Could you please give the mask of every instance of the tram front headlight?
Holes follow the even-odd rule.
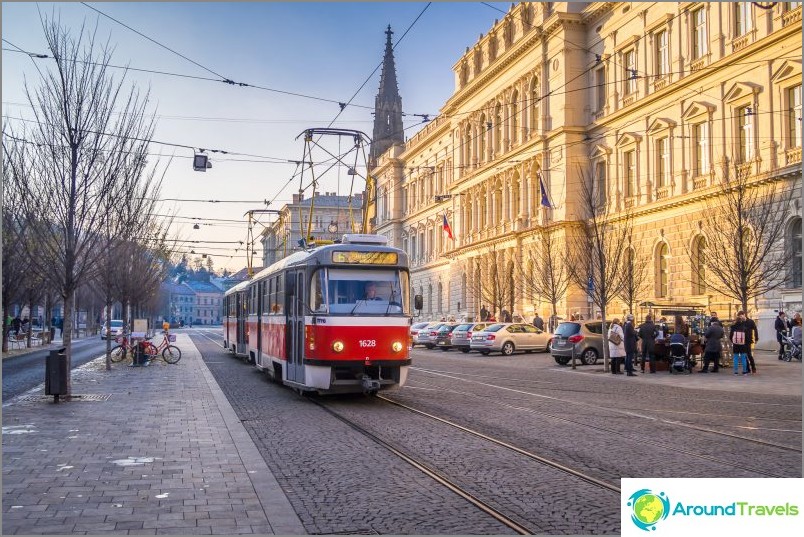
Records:
[[[399,352],[402,350],[403,346],[402,342],[396,341],[392,344],[392,348],[394,352]]]
[[[340,341],[336,341],[332,344],[332,348],[334,352],[338,352],[339,353],[343,351],[344,347],[344,343]]]

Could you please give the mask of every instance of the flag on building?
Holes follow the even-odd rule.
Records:
[[[550,202],[543,180],[541,173],[538,173],[539,177],[541,196],[541,205],[547,208],[553,208],[553,206]]]
[[[446,214],[445,212],[442,216],[443,220],[442,228],[447,233],[449,238],[453,240],[453,236],[450,225],[447,218]]]

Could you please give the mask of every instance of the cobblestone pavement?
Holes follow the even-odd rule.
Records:
[[[292,508],[186,335],[179,335],[177,343],[183,350],[182,360],[174,366],[158,361],[147,367],[134,368],[115,363],[111,372],[104,371],[102,360],[95,360],[73,372],[73,393],[94,396],[53,405],[53,397],[44,398],[42,387],[3,405],[3,534],[301,534],[305,532]]]

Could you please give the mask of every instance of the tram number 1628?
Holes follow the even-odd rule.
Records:
[[[359,346],[362,348],[372,348],[377,346],[376,340],[359,340]]]

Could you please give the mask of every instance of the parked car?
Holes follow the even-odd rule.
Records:
[[[123,320],[110,320],[109,324],[113,339],[117,337],[117,336],[122,334],[123,328]],[[104,323],[101,328],[101,339],[107,339],[106,324]]]
[[[428,325],[419,331],[418,338],[419,342],[423,345],[428,349],[433,349],[435,346],[435,339],[437,335],[438,330],[445,322],[433,322]]]
[[[449,323],[442,324],[439,328],[435,340],[435,346],[439,348],[443,351],[447,351],[453,346],[452,341],[452,333],[459,323]]]
[[[461,350],[461,352],[466,353],[470,351],[472,333],[481,331],[492,323],[464,323],[456,326],[451,334],[452,347]]]
[[[573,354],[577,357],[582,364],[593,365],[603,356],[603,333],[601,321],[568,321],[560,323],[554,333],[550,351],[557,364],[566,365],[571,361]]]
[[[418,338],[420,331],[430,324],[430,322],[419,322],[413,324],[410,329],[411,343],[411,347],[415,347],[417,345],[424,345]]]
[[[470,346],[471,350],[477,350],[482,354],[487,355],[492,352],[500,352],[504,355],[510,355],[517,351],[531,352],[537,350],[548,350],[552,336],[552,334],[540,330],[530,324],[524,323],[496,323],[488,326],[480,332],[473,332]]]

